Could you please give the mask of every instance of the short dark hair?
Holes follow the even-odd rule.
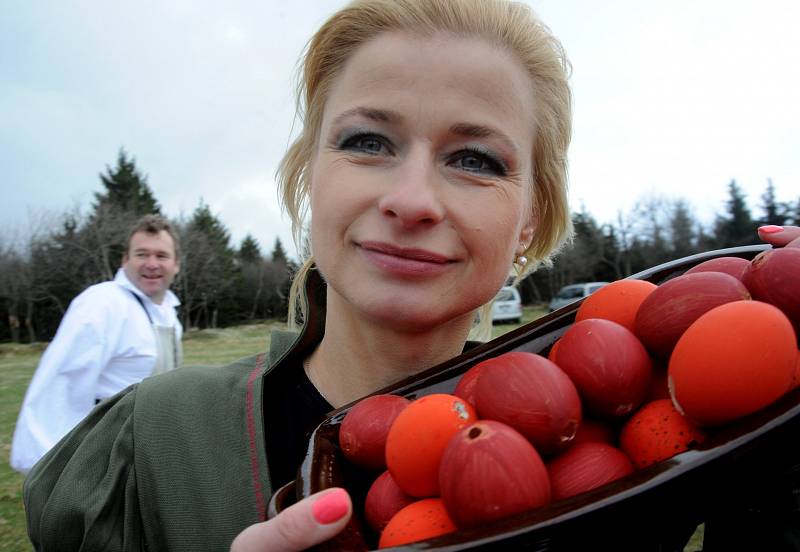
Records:
[[[180,246],[178,237],[171,223],[165,218],[159,215],[152,214],[148,214],[139,219],[134,225],[129,232],[126,244],[126,254],[129,253],[131,241],[134,234],[141,232],[156,235],[162,231],[166,231],[173,241],[176,260],[180,260]]]

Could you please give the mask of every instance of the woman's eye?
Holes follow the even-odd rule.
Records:
[[[358,136],[354,136],[345,140],[340,147],[345,150],[359,151],[370,154],[377,154],[384,153],[388,148],[384,141],[379,137],[372,135],[360,135]]]
[[[507,172],[505,165],[501,162],[484,153],[469,151],[465,151],[457,155],[453,163],[456,167],[469,172],[484,174],[490,174],[498,176],[504,176]]]

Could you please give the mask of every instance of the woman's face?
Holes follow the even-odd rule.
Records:
[[[483,40],[442,34],[427,38],[401,33],[385,33],[356,50],[335,82],[326,104],[316,153],[311,170],[312,245],[317,264],[329,284],[329,293],[337,294],[351,313],[400,330],[423,331],[456,319],[471,318],[474,310],[491,299],[509,274],[513,259],[529,245],[535,226],[530,214],[535,111],[532,83],[521,64],[511,55]]]

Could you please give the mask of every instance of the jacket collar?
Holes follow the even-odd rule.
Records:
[[[317,269],[312,268],[307,275],[302,298],[306,308],[306,318],[299,332],[287,330],[272,330],[269,351],[269,362],[265,368],[265,373],[271,372],[280,365],[298,365],[317,345],[321,341],[324,334],[326,311],[326,283]]]

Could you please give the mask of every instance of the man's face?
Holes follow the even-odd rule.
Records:
[[[155,303],[161,303],[175,276],[179,271],[179,262],[176,257],[173,239],[168,232],[162,230],[156,234],[145,232],[136,232],[131,238],[128,250],[124,256],[122,266],[127,277],[132,283]]]

